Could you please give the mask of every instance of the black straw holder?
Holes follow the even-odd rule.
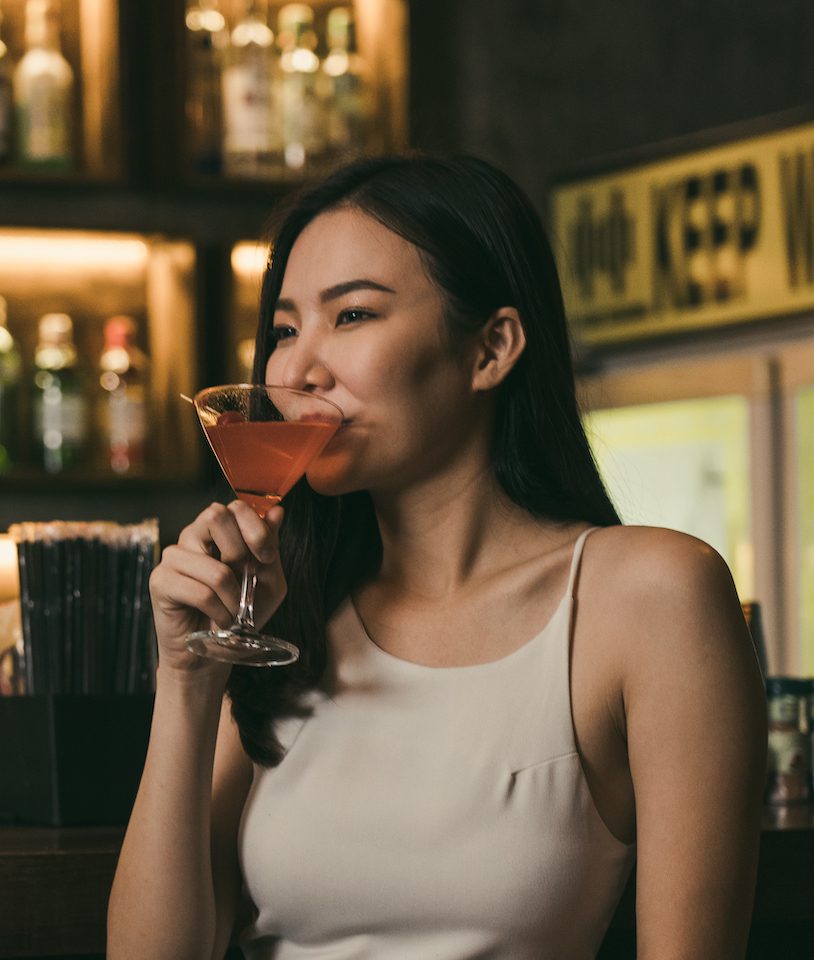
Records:
[[[153,700],[153,694],[111,695],[40,694],[25,696],[0,697],[0,823],[49,826],[124,825],[128,820],[145,760]]]

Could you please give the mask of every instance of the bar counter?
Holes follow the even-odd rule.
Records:
[[[104,956],[106,904],[123,832],[122,828],[66,828],[0,827],[0,958],[80,957],[84,960]],[[767,809],[764,820],[757,891],[748,958],[752,960],[777,960],[782,957],[814,958],[814,806]],[[634,883],[631,879],[599,956],[599,960],[631,960],[635,955]]]

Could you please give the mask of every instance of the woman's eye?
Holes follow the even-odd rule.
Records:
[[[272,338],[275,343],[278,343],[282,341],[296,336],[296,330],[290,326],[280,325],[272,327],[271,334]]]
[[[337,325],[342,325],[362,321],[374,315],[368,311],[360,309],[348,309],[340,312],[337,319]]]

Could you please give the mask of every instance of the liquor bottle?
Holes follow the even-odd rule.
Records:
[[[12,70],[11,59],[8,48],[2,37],[2,28],[3,12],[0,6],[0,164],[9,158],[11,149],[12,115]]]
[[[135,474],[143,471],[145,459],[146,411],[148,380],[148,359],[136,344],[137,326],[132,317],[122,315],[109,318],[104,325],[104,345],[100,360],[100,383],[102,390],[100,417],[106,466],[116,474]]]
[[[262,15],[257,0],[244,0],[244,15],[231,32],[222,84],[224,124],[224,170],[229,175],[254,178],[271,175],[278,164],[281,150],[278,113],[275,92],[276,88],[277,56],[273,32]]]
[[[13,90],[15,110],[16,154],[20,165],[62,170],[70,168],[73,161],[72,133],[74,72],[60,50],[60,25],[58,0],[26,0],[26,52],[17,65],[13,77]]]
[[[329,51],[322,65],[322,71],[326,78],[326,125],[328,149],[333,156],[364,152],[370,144],[373,109],[373,98],[367,65],[357,52],[353,9],[347,5],[331,9],[328,14],[326,28]]]
[[[7,327],[7,303],[4,297],[0,296],[0,473],[5,472],[13,466],[18,455],[18,449],[16,443],[19,434],[18,425],[19,386],[21,373],[21,363],[20,354],[15,341]]]
[[[188,84],[186,102],[187,132],[190,160],[194,171],[206,174],[219,174],[222,167],[222,93],[221,89],[223,60],[229,39],[225,18],[218,8],[219,0],[200,0],[189,8],[186,14],[187,40],[187,72]]]
[[[322,158],[325,150],[323,99],[320,89],[320,62],[316,53],[317,37],[314,28],[314,14],[311,7],[303,3],[290,3],[280,8],[278,19],[278,42],[281,48],[280,73],[281,121],[285,166],[290,170],[298,171]]]
[[[78,364],[77,353],[73,338],[73,322],[67,314],[51,313],[39,318],[39,341],[36,347],[33,404],[33,435],[39,463],[47,472],[54,473],[82,465],[85,460],[88,431],[88,408],[84,388],[84,378]]]

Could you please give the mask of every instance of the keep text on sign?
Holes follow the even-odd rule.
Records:
[[[557,187],[553,197],[555,241],[569,316],[583,340],[602,343],[796,313],[814,308],[814,123],[805,126]]]

